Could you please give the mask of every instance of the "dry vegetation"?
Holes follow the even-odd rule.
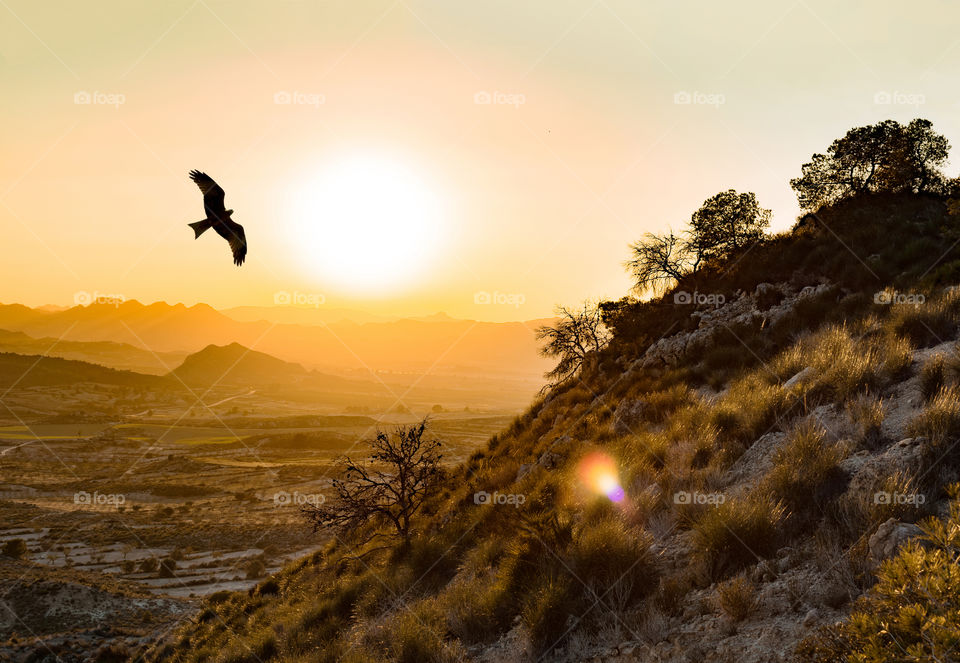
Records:
[[[786,638],[800,640],[811,604],[843,618],[850,599],[872,585],[875,577],[866,559],[866,538],[888,517],[911,522],[931,511],[898,504],[877,504],[876,491],[911,495],[922,489],[932,504],[945,499],[944,486],[958,472],[952,444],[960,437],[960,388],[956,383],[956,350],[939,348],[931,359],[926,348],[955,340],[960,311],[957,294],[936,289],[936,273],[926,283],[924,306],[874,304],[874,279],[865,279],[831,237],[801,232],[774,239],[714,286],[751,292],[759,281],[780,273],[832,281],[828,295],[807,299],[772,325],[761,317],[713,340],[694,363],[640,369],[633,364],[657,337],[656,330],[690,314],[659,299],[644,305],[623,302],[609,316],[615,339],[579,376],[547,393],[453,473],[426,503],[411,543],[371,552],[356,540],[342,539],[291,565],[247,593],[208,603],[200,617],[154,648],[150,660],[187,662],[263,660],[292,661],[448,661],[471,659],[578,659],[610,629],[647,648],[677,637],[680,624],[703,612],[720,614],[732,630],[708,633],[717,643],[768,618],[795,625]],[[823,213],[859,254],[882,253],[877,269],[889,278],[911,278],[911,258],[942,243],[943,204],[923,198],[876,198],[865,204],[846,204]],[[929,440],[915,466],[852,485],[851,472],[880,459],[896,442],[888,436],[907,428],[912,436]],[[599,450],[615,460],[627,500],[619,504],[584,490],[578,472],[580,461]],[[922,561],[900,560],[883,568],[876,594],[895,604],[883,575]],[[477,504],[476,492],[524,496],[523,504]],[[862,219],[890,219],[886,232],[865,231]],[[909,231],[893,223],[909,214],[920,220]],[[864,629],[842,635],[849,647],[857,646]],[[907,405],[906,384],[922,395],[916,406]],[[723,496],[713,500],[679,499],[677,495]],[[902,239],[893,253],[890,237]]]

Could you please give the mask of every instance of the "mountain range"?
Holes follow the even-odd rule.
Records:
[[[40,352],[62,356],[90,357],[114,367],[163,374],[173,369],[185,356],[211,345],[239,344],[309,368],[332,372],[379,371],[494,374],[538,380],[550,363],[538,356],[534,329],[545,321],[497,323],[454,319],[443,315],[359,323],[345,319],[327,323],[277,322],[285,317],[267,320],[261,308],[232,309],[229,315],[203,303],[191,306],[161,302],[146,304],[130,300],[120,303],[96,303],[59,310],[52,307],[32,308],[19,304],[0,304],[0,329],[25,334],[37,341],[7,333],[0,334],[0,350]],[[114,344],[97,348],[76,346],[73,342]]]

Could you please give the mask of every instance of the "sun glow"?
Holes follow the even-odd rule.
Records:
[[[625,494],[619,480],[619,474],[614,460],[602,452],[596,452],[588,455],[579,463],[578,473],[583,484],[592,491],[605,496],[615,503],[623,501]]]
[[[356,294],[379,295],[401,289],[422,278],[442,247],[444,236],[440,199],[433,189],[416,170],[402,161],[384,156],[363,154],[333,161],[310,178],[298,185],[292,195],[293,207],[291,211],[293,236],[305,267],[330,287]]]

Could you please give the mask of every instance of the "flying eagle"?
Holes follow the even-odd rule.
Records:
[[[233,211],[224,208],[225,191],[206,173],[191,169],[189,176],[197,185],[203,194],[206,218],[200,221],[188,224],[195,231],[195,240],[208,229],[212,227],[219,235],[228,241],[233,255],[234,263],[238,266],[243,264],[247,251],[247,244],[243,227],[231,219]]]

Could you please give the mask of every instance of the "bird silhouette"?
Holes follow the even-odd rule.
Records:
[[[247,251],[247,243],[243,227],[232,220],[231,216],[234,211],[225,209],[225,191],[209,176],[203,172],[191,169],[189,176],[197,185],[203,194],[206,217],[200,221],[188,224],[195,231],[195,239],[200,237],[206,230],[212,227],[219,235],[228,241],[233,255],[234,263],[238,266],[243,264]]]

